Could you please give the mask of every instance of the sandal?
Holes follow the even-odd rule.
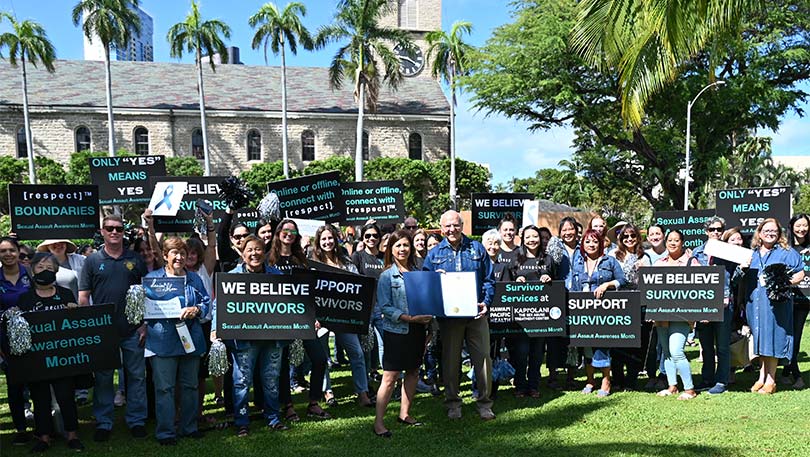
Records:
[[[286,425],[279,421],[279,422],[274,423],[269,425],[269,428],[275,431],[286,431],[291,429]]]
[[[689,400],[693,399],[698,395],[695,393],[691,393],[687,391],[686,391],[682,393],[676,398],[679,400]]]
[[[582,389],[581,393],[584,394],[591,394],[593,391],[594,387],[592,384],[588,384]]]
[[[242,426],[238,428],[237,433],[237,437],[247,437],[249,434],[249,427],[247,426]]]
[[[659,391],[656,395],[660,397],[665,397],[674,395],[678,393],[677,389],[673,390],[668,389],[664,389],[660,391]]]
[[[330,419],[331,415],[325,411],[317,404],[310,404],[307,409],[307,416],[322,419]]]
[[[597,396],[598,398],[602,398],[607,397],[611,395],[611,391],[607,391],[600,389],[597,392]]]
[[[295,410],[294,405],[292,404],[288,404],[285,408],[285,419],[291,422],[296,422],[300,421],[300,418]]]
[[[765,384],[762,382],[758,381],[751,387],[750,391],[755,393],[757,392],[764,387]]]

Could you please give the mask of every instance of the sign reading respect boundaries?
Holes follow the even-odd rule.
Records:
[[[98,187],[94,185],[45,185],[9,184],[8,189],[11,220],[11,230],[21,239],[59,239],[92,238],[99,227],[99,207]]]

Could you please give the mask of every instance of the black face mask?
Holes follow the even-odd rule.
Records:
[[[33,275],[33,279],[36,284],[43,286],[53,284],[56,280],[56,272],[49,270],[43,270]]]

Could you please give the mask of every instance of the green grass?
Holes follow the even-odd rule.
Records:
[[[255,420],[251,425],[251,436],[237,439],[232,429],[208,432],[203,440],[181,440],[175,448],[160,447],[152,436],[142,440],[132,440],[123,422],[123,408],[116,408],[116,423],[111,441],[94,444],[90,406],[80,407],[80,437],[87,447],[84,455],[93,456],[264,456],[385,456],[389,455],[460,456],[543,456],[560,455],[570,457],[611,456],[810,456],[810,389],[799,391],[781,390],[774,396],[767,397],[747,392],[754,380],[752,373],[739,373],[732,391],[720,396],[700,395],[692,401],[684,402],[640,392],[616,393],[604,400],[574,392],[543,391],[540,400],[513,398],[511,387],[501,387],[493,409],[499,417],[493,422],[481,422],[474,410],[467,381],[463,420],[451,422],[447,419],[441,400],[428,394],[419,394],[412,408],[413,416],[425,422],[425,427],[407,428],[395,422],[398,402],[390,404],[387,424],[395,436],[389,440],[378,438],[372,433],[373,409],[356,407],[351,392],[349,371],[338,371],[332,379],[341,404],[328,410],[335,418],[328,421],[302,420],[286,432],[272,432]],[[6,401],[4,379],[0,377],[0,456],[29,455],[29,447],[11,447],[12,428]],[[64,440],[58,440],[47,454],[64,455],[68,453]],[[294,396],[299,414],[303,414],[306,400],[304,394]],[[208,395],[206,413],[223,417]],[[800,357],[802,371],[810,370],[810,360],[804,351]],[[810,332],[806,331],[803,346],[810,349]],[[693,360],[693,373],[699,373],[700,365]],[[687,352],[692,360],[698,357],[697,350]],[[151,423],[146,426],[151,434],[155,424]]]

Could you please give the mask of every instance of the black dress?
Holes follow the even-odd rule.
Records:
[[[407,334],[401,334],[385,331],[382,333],[385,350],[383,354],[383,371],[399,371],[417,369],[421,366],[426,343],[426,329],[425,324],[409,323],[409,330]]]

